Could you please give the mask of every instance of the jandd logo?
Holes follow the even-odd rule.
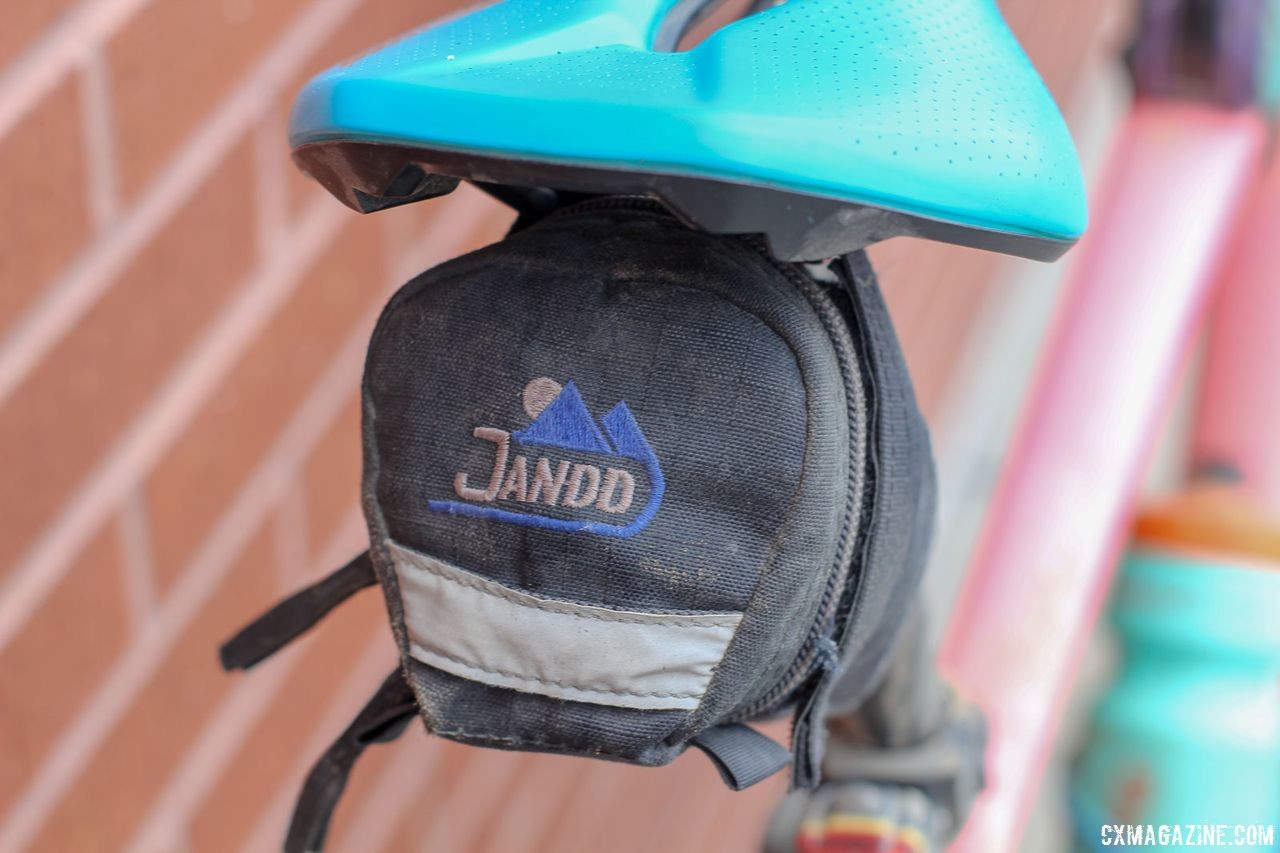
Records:
[[[459,471],[453,475],[453,489],[459,500],[430,500],[428,509],[550,529],[630,538],[645,528],[663,501],[664,481],[659,462],[625,402],[620,401],[596,423],[573,382],[563,385],[544,376],[527,383],[521,401],[532,422],[527,427],[513,432],[490,426],[475,426],[472,437],[492,445],[489,470]]]

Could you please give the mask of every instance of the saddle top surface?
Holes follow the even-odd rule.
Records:
[[[404,186],[403,166],[413,161],[433,175],[525,185],[657,195],[687,218],[715,231],[761,231],[795,260],[907,233],[1050,260],[1081,236],[1087,217],[1081,172],[1070,135],[1050,94],[1006,26],[993,0],[794,0],[725,25],[688,51],[673,50],[698,0],[507,0],[428,27],[311,80],[295,102],[290,133],[298,162],[354,208],[368,210],[442,193],[438,184]]]

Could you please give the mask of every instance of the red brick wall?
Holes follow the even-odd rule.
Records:
[[[393,288],[423,267],[499,236],[509,216],[469,189],[440,202],[359,218],[293,172],[283,137],[287,107],[300,82],[320,68],[449,9],[437,0],[0,0],[0,850],[257,851],[277,846],[303,772],[394,663],[393,649],[376,594],[346,605],[306,640],[249,676],[224,676],[215,665],[216,644],[265,604],[359,550],[357,385],[364,344],[376,311]],[[358,768],[331,837],[337,850],[735,851],[749,849],[778,784],[730,797],[704,762],[693,756],[669,771],[461,749],[415,732],[397,746],[373,750]],[[888,281],[927,400],[932,400],[963,334],[963,314],[992,269],[987,259],[942,248],[909,259],[890,250]],[[1071,26],[1035,24],[1037,0],[1016,6],[1065,88],[1094,23],[1101,2],[1054,4],[1080,10]],[[936,271],[957,281],[932,304]]]

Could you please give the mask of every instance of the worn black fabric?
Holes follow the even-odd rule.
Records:
[[[665,763],[685,748],[691,736],[763,702],[782,704],[789,696],[771,694],[793,674],[834,578],[847,568],[850,545],[864,501],[860,486],[865,458],[863,391],[847,329],[815,283],[790,274],[746,241],[693,232],[665,215],[631,210],[596,210],[546,221],[498,244],[438,267],[406,286],[389,304],[371,344],[365,383],[366,501],[374,549],[396,625],[400,600],[390,558],[378,544],[391,540],[510,586],[566,601],[625,609],[745,612],[742,623],[701,705],[661,740],[636,745],[634,716],[655,714],[534,697],[487,686],[490,699],[459,714],[454,678],[418,664],[411,669],[429,728],[460,740],[492,744],[499,729],[508,746],[609,756],[648,764]],[[660,508],[645,528],[631,537],[594,536],[425,510],[433,501],[454,502],[457,471],[484,471],[486,447],[472,436],[474,427],[522,427],[521,390],[537,376],[575,385],[593,414],[625,400],[660,461],[666,483]],[[530,704],[546,706],[541,713],[511,715]],[[579,720],[572,728],[558,723],[569,712]]]
[[[928,430],[917,407],[910,377],[872,267],[863,253],[840,259],[833,267],[845,288],[854,322],[860,329],[864,355],[862,361],[874,400],[869,439],[876,472],[871,490],[872,509],[865,521],[860,556],[867,578],[845,610],[848,627],[840,657],[842,667],[834,692],[840,711],[856,709],[882,681],[894,644],[912,612],[912,598],[923,575],[934,530],[937,486]]]
[[[863,579],[846,587],[834,632],[840,639],[829,666],[817,676],[808,712],[798,719],[794,734],[797,781],[805,785],[817,784],[827,729],[823,722],[833,710],[844,714],[860,706],[882,681],[895,643],[910,613],[931,543],[936,506],[936,476],[927,429],[916,404],[912,384],[875,276],[864,253],[838,259],[829,270],[841,284],[840,300],[859,341],[860,363],[868,389],[868,456],[870,466],[865,496],[867,501],[855,554],[855,573]]]
[[[695,743],[717,759],[736,788],[778,766],[778,745],[752,735],[741,723],[792,711],[795,784],[816,784],[822,749],[822,719],[837,681],[843,701],[858,701],[876,686],[919,577],[933,514],[933,472],[928,440],[875,280],[861,255],[819,269],[777,262],[759,240],[695,232],[651,204],[605,199],[552,215],[494,245],[441,265],[406,284],[387,305],[370,342],[363,387],[364,500],[373,563],[401,654],[404,680],[429,731],[457,741],[495,748],[557,752],[650,765],[665,764]],[[682,707],[598,703],[477,681],[431,666],[411,649],[393,550],[400,547],[457,568],[472,587],[488,585],[569,607],[647,614],[728,614],[739,620],[703,692]]]
[[[430,730],[482,745],[586,754],[650,764],[666,763],[706,729],[798,705],[809,716],[821,713],[843,646],[883,657],[918,575],[897,546],[904,530],[927,525],[932,509],[926,478],[903,484],[892,463],[872,457],[883,445],[915,469],[931,471],[928,448],[906,377],[883,368],[901,356],[882,332],[884,309],[839,282],[818,283],[798,266],[779,264],[749,240],[698,233],[657,211],[592,205],[571,214],[552,217],[493,246],[435,268],[401,289],[385,311],[371,345],[365,380],[366,505],[376,561],[405,658],[410,659],[388,540],[446,560],[499,583],[558,600],[614,608],[670,612],[737,611],[745,615],[698,708],[689,713],[596,706],[473,683],[412,660],[408,668]],[[493,449],[474,435],[476,427],[515,431],[530,424],[521,392],[539,377],[573,388],[591,414],[624,401],[661,464],[664,482],[659,511],[633,536],[582,535],[539,522],[516,524],[431,508],[459,504],[454,478],[466,471],[477,489]],[[578,519],[602,526],[607,517],[552,507],[538,513],[556,525]],[[653,497],[653,482],[634,466],[636,507]],[[885,604],[852,630],[849,612]],[[848,670],[874,679],[880,664],[868,660]],[[899,446],[885,432],[910,423]],[[820,725],[805,750],[820,750]]]
[[[679,751],[663,746],[687,716],[687,712],[608,708],[496,687],[461,678],[409,658],[405,661],[410,683],[419,697],[429,732],[471,744],[500,749],[575,754],[654,766],[669,762]]]
[[[831,558],[831,529],[837,524],[847,476],[841,461],[848,441],[839,375],[825,333],[803,296],[755,251],[737,242],[706,237],[665,218],[615,213],[540,225],[486,249],[444,264],[404,287],[388,308],[370,347],[365,404],[373,431],[367,436],[378,470],[375,498],[390,538],[510,585],[567,600],[608,606],[682,610],[742,610],[778,541],[792,570]],[[472,436],[477,425],[516,430],[529,421],[521,406],[521,390],[538,376],[574,383],[592,414],[603,415],[616,401],[626,401],[662,464],[666,485],[661,509],[641,534],[629,538],[595,537],[423,511],[430,499],[454,500],[454,473],[484,470],[492,448]],[[653,576],[655,563],[680,573],[676,581]],[[790,511],[800,515],[790,529],[779,530],[778,520]],[[805,451],[830,464],[805,468]],[[793,505],[797,483],[807,491]]]

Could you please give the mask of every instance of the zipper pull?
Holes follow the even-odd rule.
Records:
[[[812,687],[802,701],[795,716],[792,735],[792,750],[794,757],[792,784],[794,788],[814,788],[821,782],[821,768],[827,735],[825,720],[830,693],[839,665],[839,649],[834,640],[828,636],[824,636],[816,643],[814,664],[816,672]]]

